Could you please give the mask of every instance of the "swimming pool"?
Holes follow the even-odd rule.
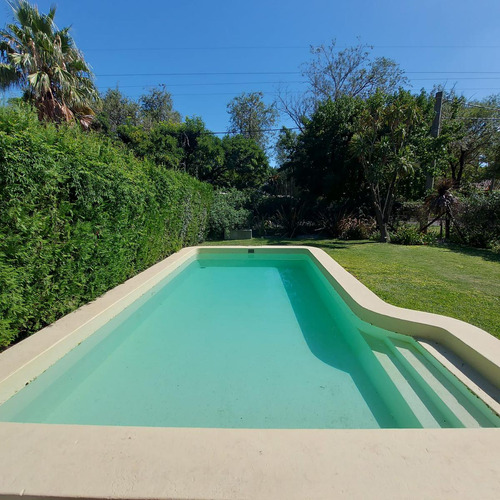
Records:
[[[0,421],[36,423],[172,427],[246,428],[282,429],[466,427],[499,427],[500,418],[412,338],[363,321],[355,314],[307,252],[242,249],[221,251],[204,250],[190,257],[141,296],[0,406]]]

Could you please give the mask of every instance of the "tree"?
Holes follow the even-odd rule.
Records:
[[[486,160],[486,164],[482,173],[483,179],[489,180],[489,190],[492,191],[496,188],[496,182],[500,177],[500,131],[497,130],[494,134],[489,148],[487,152]]]
[[[186,172],[200,180],[205,181],[217,186],[223,183],[223,178],[225,170],[224,165],[224,151],[221,139],[213,134],[207,129],[203,120],[199,117],[187,117],[184,124],[179,125],[178,136],[178,141],[184,151],[184,157],[182,161],[182,165]]]
[[[363,183],[362,169],[358,160],[351,155],[349,147],[351,139],[356,131],[356,124],[363,105],[360,99],[344,96],[335,101],[328,100],[320,105],[307,124],[303,133],[298,137],[296,147],[291,159],[283,165],[283,169],[289,172],[302,192],[303,196],[313,200],[321,198],[329,202],[350,198],[358,201],[362,191],[361,187]]]
[[[48,120],[58,122],[71,121],[76,117],[84,127],[88,127],[92,120],[95,108],[99,100],[99,94],[93,83],[93,76],[89,67],[69,34],[69,27],[59,30],[54,23],[56,10],[53,6],[47,14],[41,14],[36,7],[24,0],[10,2],[17,23],[8,24],[5,29],[0,30],[0,88],[20,87],[23,92],[24,97],[36,107],[40,120]]]
[[[292,160],[296,151],[298,142],[298,134],[292,130],[288,128],[283,126],[279,133],[278,139],[275,146],[276,154],[276,159],[278,164],[280,168],[285,168]]]
[[[351,142],[351,150],[354,156],[360,161],[364,171],[364,176],[367,183],[382,241],[386,242],[390,240],[388,225],[392,212],[394,198],[398,183],[405,174],[412,173],[418,164],[417,149],[416,145],[421,137],[428,134],[430,123],[426,123],[422,110],[426,105],[427,98],[424,93],[419,96],[412,96],[409,92],[401,90],[393,95],[377,93],[366,100],[357,125],[357,130]]]
[[[158,165],[185,171],[200,180],[205,181],[217,186],[226,186],[225,174],[226,170],[224,163],[224,151],[221,139],[208,131],[202,119],[198,117],[191,118],[187,117],[184,123],[161,122],[157,123],[149,130],[137,125],[127,124],[119,126],[117,130],[118,137],[133,150],[136,155],[142,158],[148,158]]]
[[[254,140],[240,135],[234,136],[226,136],[221,140],[225,155],[224,166],[225,170],[224,177],[224,185],[228,187],[236,187],[237,189],[254,188],[258,188],[264,184],[269,178],[270,170],[269,164],[265,153]]]
[[[404,76],[403,72],[395,62],[389,59],[381,57],[370,60],[370,51],[372,47],[365,45],[359,45],[339,51],[336,48],[336,43],[334,39],[329,46],[322,45],[310,48],[314,59],[305,65],[304,74],[307,78],[314,94],[321,100],[328,98],[335,100],[342,96],[367,98],[377,92],[391,94],[401,86],[407,84],[407,80]]]
[[[128,124],[136,126],[139,122],[139,104],[123,95],[118,88],[114,89],[108,89],[102,100],[102,107],[100,112],[97,117],[100,127],[108,134],[115,134],[119,126]]]
[[[119,138],[140,158],[147,158],[160,166],[177,169],[181,167],[184,152],[178,143],[176,131],[178,125],[167,122],[159,122],[152,129],[146,130],[142,127],[128,124],[120,126],[117,130]]]
[[[173,102],[171,94],[166,90],[165,85],[160,85],[159,87],[150,89],[148,93],[142,95],[139,99],[141,110],[141,116],[144,127],[148,129],[153,127],[154,124],[164,122],[179,123],[181,120],[181,114],[173,109]]]
[[[479,170],[480,166],[486,163],[497,133],[497,123],[493,118],[498,117],[498,104],[495,98],[490,98],[482,102],[467,103],[464,97],[457,96],[452,92],[447,95],[443,108],[443,115],[440,139],[444,149],[441,159],[446,176],[452,178],[455,189],[459,189],[466,175]]]
[[[426,199],[424,204],[425,208],[428,213],[432,213],[436,216],[432,221],[421,228],[422,232],[426,231],[429,226],[437,220],[441,218],[440,225],[440,238],[443,238],[443,231],[442,220],[445,219],[445,238],[449,240],[451,222],[453,221],[460,236],[462,236],[459,229],[452,212],[453,205],[456,204],[456,199],[452,192],[453,182],[451,179],[441,179],[436,185],[433,193],[429,194]]]
[[[158,88],[151,89],[148,93],[140,96],[138,102],[130,99],[123,95],[118,88],[108,90],[102,99],[102,108],[98,118],[98,123],[105,132],[115,134],[118,128],[124,125],[142,126],[145,130],[152,130],[157,124],[165,122],[179,125],[181,118],[180,114],[173,109],[173,103],[171,95],[163,85]]]
[[[290,117],[298,129],[302,132],[304,132],[306,126],[317,105],[317,101],[309,90],[302,94],[298,94],[293,92],[289,92],[287,87],[280,87],[278,91],[277,99],[280,110]]]
[[[365,99],[377,92],[392,94],[400,87],[407,85],[408,81],[398,64],[391,60],[383,57],[372,59],[370,55],[371,46],[361,44],[339,51],[336,47],[336,41],[332,40],[330,45],[311,46],[312,59],[303,65],[302,75],[307,78],[308,88],[304,94],[298,97],[287,93],[282,90],[278,97],[282,110],[290,116],[302,131],[305,122],[317,108],[319,103],[328,99],[335,101],[343,96],[358,97]]]
[[[228,130],[230,133],[241,134],[243,137],[253,139],[263,150],[266,147],[268,134],[266,131],[274,126],[278,117],[278,113],[274,105],[266,105],[263,100],[263,92],[254,92],[248,94],[244,93],[231,100],[227,106],[227,109],[230,116],[230,125]]]

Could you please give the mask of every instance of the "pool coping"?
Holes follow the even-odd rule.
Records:
[[[365,495],[397,498],[451,497],[456,498],[493,498],[500,485],[500,429],[411,429],[361,430],[184,429],[0,423],[0,498],[22,495],[30,497],[143,498],[331,498],[333,494],[353,498]],[[500,381],[500,341],[481,329],[452,318],[395,307],[383,301],[319,248],[296,246],[204,246],[185,248],[0,354],[0,404],[173,271],[201,252],[268,252],[308,253],[352,310],[364,320],[387,329],[410,334],[425,340],[421,345],[432,350],[431,342],[435,342],[457,354],[498,389]],[[499,404],[492,397],[487,403],[498,412]],[[453,484],[442,479],[453,474]],[[160,464],[152,464],[153,456],[160,460]]]

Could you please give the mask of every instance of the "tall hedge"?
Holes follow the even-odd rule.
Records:
[[[212,195],[212,187],[184,174],[168,170],[140,160],[96,134],[84,134],[75,127],[42,126],[31,112],[3,107],[0,111],[0,347],[4,347],[16,340],[32,333],[186,245],[196,244],[204,238]]]

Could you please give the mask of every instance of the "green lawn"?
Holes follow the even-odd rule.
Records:
[[[384,300],[397,306],[451,316],[473,324],[500,338],[500,255],[484,250],[466,248],[457,246],[443,247],[421,246],[406,246],[378,243],[370,241],[350,241],[315,239],[301,239],[255,238],[251,240],[205,242],[205,245],[270,245],[275,244],[316,246],[323,249],[340,264]]]

